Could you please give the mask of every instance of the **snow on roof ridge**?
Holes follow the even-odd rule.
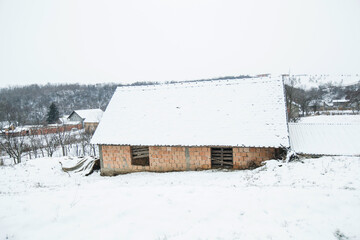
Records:
[[[279,144],[281,145],[246,145],[242,144],[232,145],[233,144],[227,145],[223,145],[225,144],[220,145],[216,145],[212,144],[213,145],[205,144],[196,144],[192,145],[176,144],[151,144],[153,145],[145,144],[138,144],[126,143],[123,143],[119,144],[115,144],[117,146],[141,146],[163,147],[237,147],[256,148],[277,148],[279,147],[286,148],[290,146]],[[111,146],[114,145],[113,143],[101,143],[101,145]]]

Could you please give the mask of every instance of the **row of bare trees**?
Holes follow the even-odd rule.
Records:
[[[301,84],[300,79],[293,76],[289,76],[283,78],[285,85],[286,97],[287,109],[288,117],[289,121],[297,121],[299,117],[303,117],[311,113],[315,113],[319,111],[324,104],[324,99],[345,99],[349,100],[349,104],[348,109],[351,109],[354,113],[358,113],[360,110],[360,82],[356,84],[346,86],[336,85],[330,83],[322,84],[315,88],[305,89]]]
[[[14,131],[7,131],[9,132],[2,131],[0,137],[0,151],[1,155],[7,154],[9,157],[13,159],[14,164],[18,164],[22,161],[22,157],[26,155],[30,158],[46,157],[52,157],[56,151],[61,149],[62,156],[73,155],[79,156],[90,155],[96,155],[96,150],[95,145],[89,144],[93,133],[82,130],[68,131],[62,127],[58,127],[54,133],[49,134],[39,127],[38,129],[31,129],[31,131],[19,131],[15,133]]]

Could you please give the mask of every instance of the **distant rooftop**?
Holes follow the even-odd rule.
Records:
[[[86,109],[84,110],[74,110],[74,112],[78,114],[80,117],[84,119],[84,122],[92,123],[93,122],[95,123],[100,121],[102,117],[103,113],[104,112],[100,109]]]
[[[346,103],[350,101],[346,99],[337,99],[332,101],[334,103]]]

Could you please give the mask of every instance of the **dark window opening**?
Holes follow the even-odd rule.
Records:
[[[212,168],[233,168],[233,149],[231,148],[211,148],[211,164]]]
[[[149,166],[149,147],[139,146],[132,146],[131,149],[131,157],[132,155],[131,161],[132,165],[147,166]]]

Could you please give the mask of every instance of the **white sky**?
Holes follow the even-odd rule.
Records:
[[[78,82],[82,83],[152,81],[185,80],[232,75],[267,73],[286,73],[331,74],[360,74],[360,0],[297,0],[287,1],[250,0],[246,1],[234,0],[93,0],[0,0],[0,87],[36,83],[41,84],[66,82],[71,83]]]

